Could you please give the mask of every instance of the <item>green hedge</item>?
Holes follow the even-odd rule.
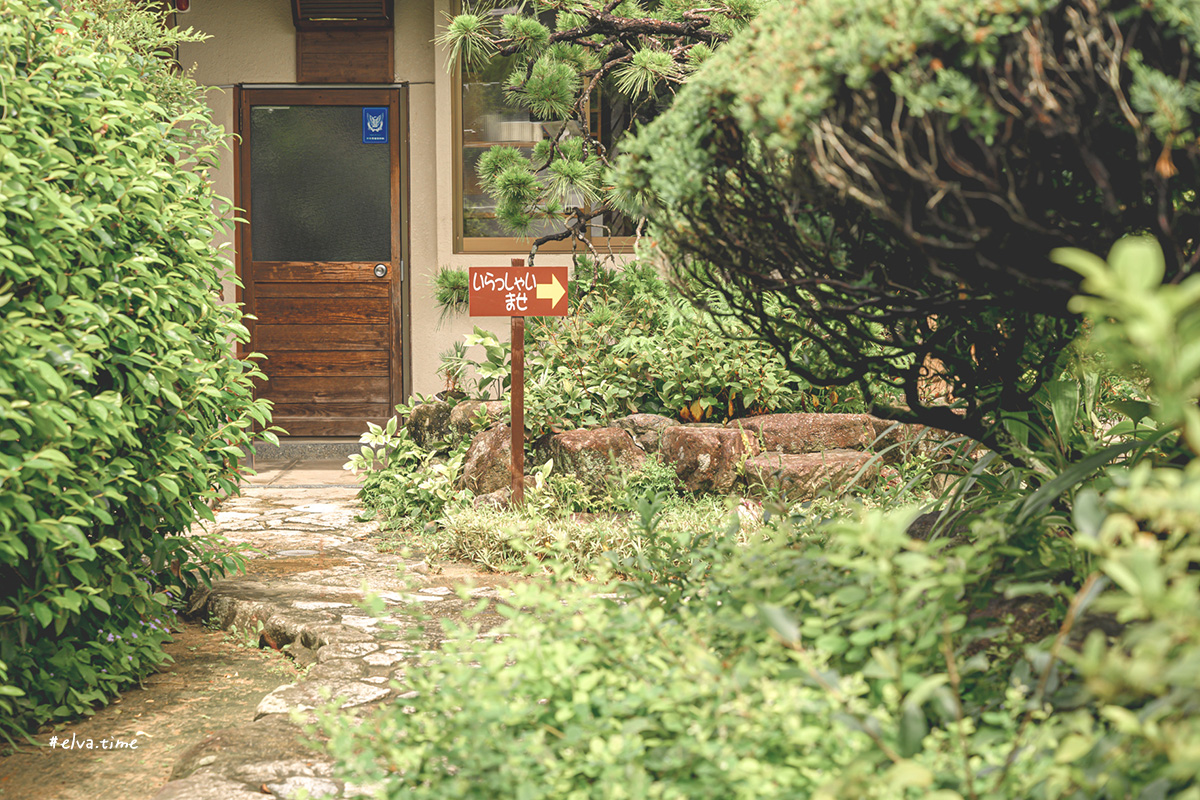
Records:
[[[216,251],[214,237],[220,226],[206,172],[215,163],[222,130],[211,122],[196,85],[155,54],[182,38],[123,0],[97,0],[68,13],[36,0],[9,0],[0,7],[0,387],[0,683],[0,735],[10,737],[44,722],[80,714],[143,676],[163,660],[170,597],[230,566],[234,556],[214,550],[209,539],[181,536],[198,517],[212,517],[204,501],[235,489],[238,445],[247,442],[252,421],[266,422],[269,411],[250,394],[256,367],[230,357],[231,341],[247,336],[236,307],[219,305],[219,273],[230,266]]]

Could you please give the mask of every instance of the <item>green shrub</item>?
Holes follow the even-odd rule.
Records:
[[[1136,516],[1174,511],[1182,491],[1198,521],[1195,472],[1182,484],[1179,470],[1145,471],[1103,502],[1108,517],[1090,548],[1105,559],[1100,571],[1120,589],[1099,593],[1104,584],[1092,578],[1059,603],[1043,603],[1040,625],[1015,624],[1008,609],[1020,608],[1022,572],[1007,566],[1006,528],[982,517],[973,527],[973,541],[921,542],[904,534],[912,514],[872,512],[842,520],[813,537],[786,523],[742,542],[721,537],[692,545],[690,578],[674,596],[642,592],[637,583],[525,586],[500,610],[508,618],[501,637],[458,626],[441,652],[425,656],[404,682],[416,696],[353,723],[331,710],[322,722],[342,777],[361,783],[379,781],[383,797],[687,797],[1050,798],[1194,797],[1197,684],[1193,665],[1200,642],[1200,582],[1189,574],[1197,527],[1147,547]],[[1118,614],[1125,628],[1111,643],[1096,629],[1078,651],[1072,633],[1092,607]],[[1052,536],[1052,546],[1072,550],[1072,539]]]
[[[407,672],[408,708],[384,708],[362,722],[326,712],[321,723],[343,778],[379,784],[382,797],[747,797],[1121,800],[1200,797],[1200,612],[1200,460],[1156,466],[1151,458],[1116,459],[1153,442],[1121,422],[1097,450],[1073,446],[1085,397],[1062,384],[1045,396],[1054,427],[1026,433],[1058,448],[1041,462],[1059,469],[1052,479],[1028,484],[1019,470],[989,487],[982,462],[966,479],[997,494],[963,510],[951,531],[927,541],[908,534],[916,510],[859,510],[835,519],[804,507],[751,535],[663,530],[658,501],[638,504],[642,546],[635,555],[613,554],[625,582],[523,587],[501,611],[507,619],[500,636],[458,626],[445,647]],[[1076,253],[1055,254],[1085,274],[1089,297],[1078,301],[1116,364],[1138,365],[1159,401],[1149,408],[1164,433],[1190,437],[1200,360],[1163,357],[1159,341],[1189,341],[1200,277],[1166,286],[1152,284],[1154,245],[1132,239],[1114,250],[1108,263]]]
[[[933,775],[915,760],[930,729],[925,717],[954,707],[954,694],[943,681],[921,684],[927,673],[941,674],[941,637],[960,639],[965,628],[963,588],[977,573],[957,570],[951,560],[932,574],[924,569],[938,558],[907,543],[902,527],[877,515],[845,528],[829,546],[804,554],[790,549],[787,531],[739,545],[725,538],[694,553],[711,568],[677,604],[629,593],[629,586],[522,587],[502,611],[509,619],[498,642],[466,629],[408,673],[405,688],[418,692],[405,709],[387,708],[357,725],[329,715],[324,726],[346,778],[361,782],[381,780],[385,797],[807,797],[851,775],[887,780],[870,791],[829,796],[924,797]],[[805,631],[789,630],[792,610],[814,599],[796,578],[828,556],[823,581],[811,591],[834,590],[843,613],[825,621],[815,609],[805,617]],[[992,714],[978,751],[995,766],[1009,755],[994,733],[1017,728],[1020,706]],[[835,639],[853,639],[861,654],[833,656],[821,646]],[[936,756],[956,753],[957,742],[948,739],[930,748]],[[615,589],[625,595],[619,603],[594,597]],[[929,597],[924,605],[901,601],[921,591]],[[1016,788],[1026,777],[1023,769],[1005,789]],[[887,568],[898,555],[903,568]]]
[[[1058,353],[1081,332],[1068,300],[1079,291],[1079,276],[1048,258],[1055,247],[1103,250],[1133,231],[1148,233],[1162,244],[1169,282],[1195,272],[1200,234],[1200,151],[1194,119],[1200,111],[1200,69],[1192,55],[1200,39],[1200,15],[1194,0],[959,0],[801,0],[772,4],[682,87],[669,108],[627,139],[613,181],[626,213],[648,215],[654,250],[683,285],[697,284],[726,298],[731,311],[786,355],[801,338],[827,358],[788,364],[798,375],[816,384],[904,387],[905,406],[880,402],[880,415],[966,434],[1018,462],[999,417],[1028,410],[1039,383],[1055,378]],[[921,396],[932,374],[956,401],[955,410]]]
[[[238,459],[253,423],[268,421],[267,405],[251,400],[252,364],[231,358],[229,342],[247,337],[237,308],[219,304],[219,274],[230,266],[215,250],[214,196],[207,180],[221,135],[199,99],[199,89],[160,55],[183,39],[139,6],[114,2],[79,5],[70,13],[35,0],[12,0],[0,7],[0,378],[0,657],[7,671],[0,735],[8,737],[47,721],[77,715],[139,680],[163,660],[168,607],[188,586],[221,572],[237,560],[209,537],[184,535],[198,518],[212,518],[206,502],[236,489]],[[154,40],[125,44],[121,31],[141,31]]]
[[[360,454],[352,455],[345,468],[364,472],[363,486],[358,495],[365,506],[383,515],[388,527],[404,527],[424,524],[440,517],[447,507],[471,501],[472,494],[455,488],[465,457],[468,442],[460,442],[443,456],[418,446],[404,428],[397,429],[399,417],[392,417],[384,427],[369,422],[369,430],[360,438],[363,445]]]
[[[469,309],[468,271],[443,266],[435,273],[433,281],[435,288],[434,300],[440,311],[440,322],[451,316],[464,313]]]

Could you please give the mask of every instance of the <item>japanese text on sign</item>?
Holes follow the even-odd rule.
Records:
[[[536,267],[514,266],[510,267],[471,267],[469,273],[469,304],[471,316],[561,316],[567,313],[567,267]]]
[[[533,272],[514,272],[511,268],[497,274],[489,270],[472,270],[471,275],[471,291],[478,292],[485,291],[498,292],[503,294],[506,312],[523,312],[528,310],[529,292],[536,292],[537,284]]]

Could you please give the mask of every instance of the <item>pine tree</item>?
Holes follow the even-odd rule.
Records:
[[[671,101],[677,89],[723,44],[754,17],[768,0],[741,0],[708,6],[677,0],[661,2],[611,1],[600,5],[584,0],[535,0],[520,5],[514,13],[500,13],[480,7],[468,8],[450,21],[438,40],[449,49],[449,68],[507,70],[504,93],[509,102],[524,108],[545,134],[528,156],[514,147],[496,146],[479,159],[477,170],[482,187],[496,202],[496,216],[507,230],[522,236],[554,228],[532,239],[531,259],[545,242],[571,240],[592,251],[588,233],[599,220],[611,220],[614,206],[609,170],[620,147],[621,135],[656,117]],[[619,129],[603,137],[593,127],[591,107],[601,101],[622,107]]]

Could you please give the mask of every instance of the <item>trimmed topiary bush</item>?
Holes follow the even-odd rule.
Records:
[[[1058,355],[1077,332],[1079,320],[1066,306],[1080,278],[1048,258],[1051,249],[1068,245],[1103,253],[1127,233],[1148,232],[1163,249],[1168,280],[1178,280],[1200,268],[1199,143],[1194,118],[1200,111],[1200,7],[1192,0],[966,0],[947,4],[937,0],[795,0],[771,6],[689,80],[669,109],[624,144],[625,162],[613,181],[629,212],[650,215],[655,248],[683,282],[724,295],[731,312],[773,344],[796,374],[816,385],[860,385],[880,416],[962,432],[994,448],[1013,463],[1031,463],[1037,456],[999,423],[1007,414],[1030,412],[1039,387],[1059,373]],[[904,406],[872,396],[874,387],[889,384],[904,391]],[[815,361],[791,356],[802,340],[826,356]]]
[[[196,85],[159,56],[186,35],[166,30],[151,13],[121,0],[82,3],[69,13],[35,0],[10,0],[0,7],[0,395],[0,685],[0,735],[10,738],[41,723],[82,713],[144,676],[163,660],[170,598],[232,565],[236,556],[215,551],[207,538],[184,536],[197,517],[212,517],[205,500],[236,489],[237,460],[254,422],[267,423],[267,404],[252,399],[251,378],[262,374],[251,364],[231,357],[230,342],[247,336],[236,307],[219,304],[219,272],[229,267],[213,246],[219,223],[207,177],[223,132],[211,122]]]

